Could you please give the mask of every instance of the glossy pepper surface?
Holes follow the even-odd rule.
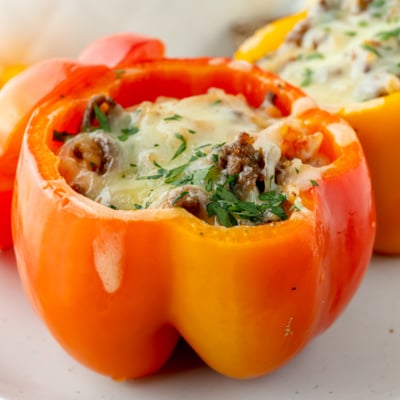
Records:
[[[397,172],[400,168],[400,160],[397,153],[400,143],[399,127],[400,123],[400,114],[398,110],[400,102],[400,93],[397,92],[386,96],[360,103],[344,106],[337,110],[337,114],[347,120],[357,133],[366,155],[372,178],[377,214],[377,230],[374,248],[376,252],[396,255],[400,254],[400,214],[397,208],[400,201],[400,187]],[[235,58],[252,62],[258,61],[265,55],[278,49],[283,42],[287,34],[294,28],[296,24],[307,16],[307,12],[303,11],[280,19],[266,26],[258,31],[244,43],[236,52]]]
[[[5,82],[5,86],[0,91],[0,227],[0,250],[12,247],[11,224],[10,219],[11,203],[15,174],[22,138],[26,124],[29,119],[34,108],[50,97],[64,95],[69,92],[72,88],[87,84],[87,77],[92,75],[93,79],[100,78],[106,70],[105,66],[119,68],[140,59],[157,58],[164,56],[164,44],[159,40],[138,35],[126,34],[121,34],[99,39],[84,49],[77,60],[55,59],[45,60],[24,70],[23,66],[8,67],[4,69],[1,83]],[[91,64],[98,64],[96,68],[87,67]]]
[[[314,337],[329,327],[346,306],[358,287],[370,259],[375,230],[375,217],[369,174],[361,146],[351,128],[338,117],[316,108],[302,92],[274,76],[246,63],[223,59],[166,59],[135,63],[123,70],[108,69],[85,84],[53,97],[36,109],[27,127],[22,146],[13,201],[13,228],[17,263],[23,285],[36,309],[60,344],[75,358],[92,369],[118,379],[138,377],[154,373],[166,363],[181,336],[207,364],[220,373],[237,378],[248,378],[265,374],[279,367],[295,355]],[[57,151],[59,144],[52,140],[53,131],[79,133],[83,112],[92,95],[101,93],[110,96],[125,107],[162,96],[182,98],[206,92],[212,86],[233,94],[242,93],[253,107],[261,106],[267,93],[272,93],[277,106],[283,114],[297,113],[309,132],[323,132],[324,140],[321,149],[332,162],[315,184],[300,192],[308,211],[295,213],[286,221],[256,226],[238,226],[229,228],[207,224],[181,208],[123,211],[105,207],[73,191],[59,173]]]

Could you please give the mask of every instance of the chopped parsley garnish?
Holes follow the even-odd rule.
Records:
[[[181,143],[180,145],[172,157],[171,161],[175,159],[186,150],[187,146],[187,144],[186,140],[182,134],[178,133],[176,133],[175,136],[177,139],[181,141]]]
[[[183,118],[182,116],[178,114],[174,114],[174,115],[167,117],[164,118],[164,121],[177,121],[182,119]]]
[[[165,176],[165,183],[170,184],[172,183],[185,171],[189,164],[185,163],[187,164],[184,164],[175,168],[166,171]]]
[[[212,144],[210,143],[205,143],[207,144],[200,145],[196,147],[195,148],[194,150],[196,151],[204,148],[212,146]]]
[[[219,157],[217,153],[213,153],[212,156],[212,160],[215,164],[216,162],[217,164]]]
[[[100,108],[96,103],[94,106],[94,110],[96,118],[100,128],[104,131],[107,132],[111,132],[111,129],[109,121],[107,116]]]
[[[305,61],[306,60],[309,60],[324,59],[325,55],[319,52],[314,52],[304,56]]]
[[[381,55],[377,48],[367,43],[363,43],[362,45],[361,43],[361,47],[365,50],[373,54],[378,57],[381,57]]]
[[[400,41],[400,27],[387,31],[384,31],[378,32],[376,36],[381,40],[384,41],[391,40],[389,39],[394,38],[398,40],[396,41]]]
[[[218,105],[222,103],[222,100],[221,99],[217,99],[211,103],[210,102],[210,106],[214,106]]]
[[[69,139],[75,136],[74,134],[64,131],[60,131],[54,130],[53,133],[52,139],[55,141],[59,142],[64,143]]]
[[[314,180],[310,180],[310,183],[313,185],[311,186],[317,187],[315,186],[319,186],[318,182]]]
[[[261,203],[257,203],[240,200],[233,191],[232,187],[238,177],[231,175],[223,185],[218,184],[207,206],[207,212],[209,217],[215,216],[217,220],[222,226],[229,227],[238,225],[238,219],[247,220],[256,224],[263,222],[266,213],[269,212],[277,216],[280,220],[284,220],[288,218],[283,205],[286,200],[286,195],[273,191],[262,193],[259,197]]]
[[[139,180],[154,180],[159,179],[165,176],[167,172],[168,171],[156,162],[154,162],[154,165],[158,168],[155,174],[149,175],[147,175],[137,176],[138,181]]]
[[[310,68],[308,67],[303,70],[302,79],[302,81],[300,85],[303,87],[307,87],[307,86],[311,85],[313,78],[314,71]]]
[[[202,158],[207,156],[207,154],[200,150],[197,150],[193,153],[196,155],[192,156],[195,158],[193,160],[198,158]]]
[[[207,184],[211,181],[215,181],[217,174],[215,165],[210,165],[209,167],[196,170],[187,170],[191,162],[208,155],[199,149],[211,146],[211,144],[204,144],[193,149],[193,155],[188,162],[168,170],[155,161],[153,163],[157,169],[154,174],[149,175],[137,176],[137,180],[144,180],[148,179],[153,180],[165,178],[165,183],[175,186],[180,186],[188,184],[199,185]],[[130,164],[131,167],[136,167],[136,164]]]
[[[239,219],[250,221],[255,224],[259,224],[263,222],[266,213],[270,212],[276,215],[280,220],[284,220],[288,218],[283,205],[286,200],[286,196],[282,194],[273,191],[264,193],[259,197],[262,203],[255,203],[238,199],[233,192],[222,185],[217,185],[215,192],[207,206],[207,213],[209,217],[215,216],[217,220],[222,226],[229,227],[237,225]]]
[[[188,191],[184,191],[182,192],[173,200],[172,205],[173,206],[174,206],[182,199],[187,195],[190,193]]]
[[[267,210],[277,216],[282,220],[288,219],[288,217],[284,208],[283,205],[286,200],[286,195],[282,193],[275,191],[269,191],[260,194],[259,199],[264,202],[267,206]]]
[[[372,16],[378,18],[382,17],[383,16],[383,12],[382,8],[385,6],[386,2],[386,0],[375,0],[371,3],[370,7],[372,8]]]
[[[121,135],[117,136],[120,141],[125,141],[129,139],[129,137],[139,132],[139,128],[135,126],[134,127],[123,129],[121,131]]]
[[[378,8],[380,8],[384,6],[386,2],[386,0],[375,0],[371,3],[371,7]]]

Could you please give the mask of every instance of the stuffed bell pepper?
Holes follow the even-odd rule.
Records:
[[[375,217],[370,178],[363,151],[353,129],[339,117],[317,108],[305,94],[274,75],[248,63],[221,58],[183,59],[160,59],[128,62],[122,67],[86,66],[90,73],[81,74],[79,80],[66,76],[61,88],[38,104],[25,128],[13,197],[13,233],[18,269],[25,289],[37,311],[64,349],[89,368],[119,380],[153,374],[167,362],[181,336],[208,365],[220,373],[237,378],[250,378],[271,372],[296,355],[311,339],[329,327],[351,300],[370,260],[375,232]],[[104,65],[101,49],[97,62]]]
[[[302,88],[321,106],[345,118],[354,128],[362,144],[370,167],[377,210],[377,234],[374,248],[378,252],[390,254],[400,254],[400,214],[397,209],[400,199],[400,182],[396,174],[400,167],[400,159],[397,154],[400,143],[399,127],[400,122],[399,104],[400,100],[400,3],[396,0],[331,0],[317,2],[306,11],[283,18],[268,25],[257,32],[243,44],[236,54],[236,58],[258,63],[263,68],[277,73],[284,79]]]

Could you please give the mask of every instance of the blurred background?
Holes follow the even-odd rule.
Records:
[[[98,37],[117,32],[136,32],[161,38],[166,43],[168,56],[232,56],[237,43],[246,32],[255,28],[266,21],[299,10],[308,0],[111,0],[0,0],[0,65],[27,64],[49,57],[74,57],[86,45]]]

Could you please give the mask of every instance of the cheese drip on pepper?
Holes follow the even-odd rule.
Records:
[[[241,224],[255,225],[287,219],[294,212],[302,209],[299,192],[302,187],[314,184],[330,161],[319,150],[323,140],[322,133],[303,134],[300,121],[294,116],[282,117],[274,106],[266,103],[259,108],[250,107],[242,95],[230,95],[218,89],[211,89],[208,93],[181,99],[159,97],[154,103],[146,101],[125,110],[112,99],[99,95],[89,102],[82,122],[82,132],[76,135],[54,132],[54,139],[65,141],[58,154],[60,159],[59,170],[74,190],[108,207],[126,210],[181,207],[210,224],[229,226]],[[296,154],[282,150],[283,143],[289,149],[288,140],[297,140]]]

